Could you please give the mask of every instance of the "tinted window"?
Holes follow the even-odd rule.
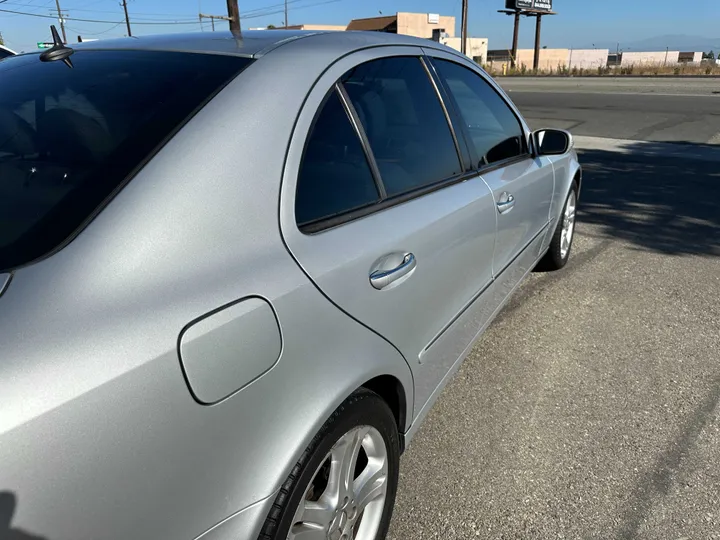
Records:
[[[72,56],[73,70],[59,62],[42,63],[37,55],[7,57],[0,64],[0,217],[0,271],[25,264],[55,248],[77,229],[122,182],[149,157],[168,136],[206,100],[251,61],[234,57],[143,51],[78,51]]]
[[[358,209],[378,201],[379,196],[373,176],[361,143],[337,94],[334,90],[328,98],[316,119],[306,146],[301,167],[299,172],[295,208],[297,222],[300,226]]]
[[[447,87],[466,126],[480,160],[480,165],[494,163],[521,155],[525,153],[525,145],[523,131],[518,119],[510,108],[495,90],[480,76],[469,69],[449,61],[434,59],[437,70]]]
[[[361,65],[352,70],[343,78],[343,82],[364,127],[388,195],[392,196],[434,183],[463,172],[446,117],[427,73],[418,58],[406,57],[378,59]]]
[[[6,49],[0,48],[0,60],[7,57],[12,56],[12,53]]]

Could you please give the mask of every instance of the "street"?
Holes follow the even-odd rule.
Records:
[[[625,80],[592,78],[588,79],[528,79],[506,78],[499,82],[530,122],[532,128],[551,127],[571,130],[573,134],[620,139],[720,144],[720,79],[701,79],[641,80],[633,78]]]
[[[400,490],[389,538],[395,540],[492,538],[703,539],[720,538],[720,364],[717,357],[720,350],[720,148],[703,144],[669,145],[653,141],[708,143],[720,129],[720,97],[598,94],[564,88],[556,95],[550,87],[515,90],[510,93],[533,126],[570,127],[576,135],[585,172],[577,232],[570,264],[559,273],[533,273],[486,333],[441,396],[402,459]],[[633,142],[596,138],[637,139]]]

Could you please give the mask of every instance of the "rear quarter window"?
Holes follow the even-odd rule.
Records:
[[[223,86],[249,65],[252,60],[236,57],[153,51],[88,51],[77,51],[72,57],[74,68],[70,69],[60,62],[42,63],[37,55],[12,56],[0,62],[0,215],[0,271],[12,269],[40,258],[64,243],[102,204],[119,187],[151,157],[170,136]]]

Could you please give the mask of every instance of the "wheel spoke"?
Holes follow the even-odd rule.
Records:
[[[337,507],[342,504],[344,499],[349,496],[354,478],[354,474],[358,456],[362,445],[362,441],[369,431],[368,427],[361,427],[348,433],[342,438],[338,442],[331,451],[331,464],[328,485],[324,495],[331,504]]]
[[[364,511],[367,505],[374,500],[384,495],[387,489],[387,465],[385,460],[381,460],[373,459],[368,462],[368,465],[356,480],[354,484],[355,501],[357,506],[358,513]]]
[[[321,528],[319,526],[305,523],[297,523],[292,526],[288,535],[287,540],[327,540],[327,527]]]
[[[327,528],[334,516],[334,512],[335,508],[330,505],[328,501],[322,499],[318,502],[308,501],[301,503],[300,508],[295,521],[313,526],[317,526]]]

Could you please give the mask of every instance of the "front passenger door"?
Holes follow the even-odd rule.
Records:
[[[549,160],[533,156],[528,145],[528,133],[515,112],[495,88],[477,72],[446,57],[436,58],[431,61],[448,92],[461,119],[478,172],[493,191],[498,217],[498,231],[493,264],[493,274],[507,288],[513,288],[539,256],[549,221],[551,200],[554,190],[554,172]]]

